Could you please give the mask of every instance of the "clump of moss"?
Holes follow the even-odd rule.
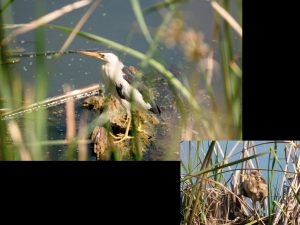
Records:
[[[142,132],[138,131],[131,123],[129,134],[132,138],[118,143],[114,143],[115,139],[111,135],[117,136],[124,135],[127,124],[127,116],[124,108],[116,97],[100,95],[101,96],[93,96],[88,98],[83,102],[82,107],[91,110],[97,111],[100,115],[105,112],[108,112],[108,121],[105,125],[95,127],[91,135],[91,139],[94,145],[94,152],[97,156],[97,160],[108,160],[113,152],[117,151],[123,157],[131,158],[133,154],[139,154],[147,148],[155,139],[156,127],[159,123],[159,119],[152,114],[144,111],[138,112],[139,114]],[[137,116],[133,115],[133,119]],[[135,124],[137,123],[135,118]]]

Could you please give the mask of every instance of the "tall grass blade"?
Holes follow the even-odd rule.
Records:
[[[10,40],[19,35],[28,32],[48,23],[74,10],[85,6],[91,3],[91,0],[81,0],[65,6],[59,9],[45,15],[31,22],[24,25],[24,26],[17,29],[12,32],[6,37],[2,40],[1,41],[1,45],[3,45],[7,44]]]
[[[219,13],[222,17],[233,29],[234,30],[238,33],[241,38],[242,36],[242,29],[241,27],[233,17],[221,6],[215,1],[212,0],[211,3],[212,6],[215,11]]]
[[[153,41],[150,33],[145,21],[142,10],[140,5],[139,0],[131,0],[131,4],[136,17],[138,23],[140,27],[145,38],[150,45]]]
[[[1,14],[15,1],[13,0],[7,0],[5,4],[4,4],[2,8],[0,5],[0,14]]]
[[[189,0],[166,0],[163,2],[161,2],[149,7],[144,10],[145,13],[148,13],[160,10],[161,9],[166,8],[170,6],[175,4],[187,2]]]

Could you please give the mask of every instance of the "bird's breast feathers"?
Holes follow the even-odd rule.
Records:
[[[125,66],[121,63],[118,63],[114,64],[110,63],[106,63],[102,65],[102,70],[105,76],[109,77],[112,81],[115,81],[121,78],[123,75],[122,68]]]

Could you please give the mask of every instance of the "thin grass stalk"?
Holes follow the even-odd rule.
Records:
[[[192,169],[193,160],[192,159],[192,154],[191,156],[192,152],[191,144],[192,144],[190,140],[188,144],[189,144],[189,150],[188,148],[189,153],[188,164],[188,172],[191,173]]]
[[[131,149],[131,156],[132,156],[134,161],[138,160],[142,160],[142,155],[140,141],[139,135],[137,131],[137,126],[136,122],[137,120],[136,116],[137,117],[136,113],[132,113],[132,125],[133,139],[133,145]]]
[[[166,0],[163,2],[157,3],[152,6],[149,7],[144,10],[145,13],[149,13],[155,11],[157,11],[164,8],[167,8],[176,4],[187,2],[189,0]]]
[[[242,130],[241,115],[241,101],[240,97],[241,89],[241,81],[240,83],[241,78],[236,73],[230,66],[230,72],[232,87],[232,97],[231,95],[232,100],[231,104],[232,110],[233,121],[232,121],[235,128],[234,130],[238,132],[233,136],[238,136],[239,133],[240,135]],[[228,23],[224,24],[224,26],[229,52],[229,58],[230,62],[229,65],[232,65],[233,60],[234,56],[233,54],[234,52],[232,40],[233,40],[232,34],[231,30],[229,26],[234,29],[235,25],[238,24],[234,19],[235,23],[233,24]],[[230,1],[226,0],[224,0],[225,9],[229,12],[230,10]],[[238,27],[239,33],[241,35],[242,30],[241,26],[239,29]]]
[[[65,139],[58,139],[56,140],[48,140],[37,142],[35,142],[27,143],[28,146],[40,145],[41,146],[47,146],[64,145],[68,145],[69,141]],[[85,145],[93,143],[89,140],[84,139],[80,139],[79,137],[74,139],[75,142],[81,145]]]
[[[231,117],[230,121],[234,128],[233,131],[235,131],[233,135],[235,137],[241,137],[242,132],[241,112],[240,107],[241,109],[241,102],[240,98],[241,92],[241,79],[238,75],[234,75],[234,70],[232,70],[230,74],[229,72],[224,74],[224,66],[230,65],[233,63],[229,63],[229,60],[222,62],[223,67],[224,87],[225,94],[224,94],[227,104],[227,108],[232,108],[232,110],[227,113]],[[213,103],[213,108],[215,112],[218,112],[218,108],[217,105],[214,105],[214,94],[209,84],[209,77],[211,76],[211,72],[209,70],[207,76],[205,76],[206,84],[208,92],[212,99]],[[213,36],[212,40],[216,39],[216,35],[219,33],[221,24],[221,19],[219,15],[215,13],[214,20],[215,20],[215,24],[212,37]],[[232,49],[232,40],[231,34],[229,26],[226,22],[224,25],[226,41],[224,41],[224,46],[226,42],[229,46],[228,49]],[[211,42],[211,49],[214,49],[215,42]],[[225,59],[227,53],[221,56]],[[227,58],[232,59],[233,56],[232,55]],[[221,49],[221,54],[223,50]],[[227,77],[230,75],[230,78]],[[228,53],[232,52],[232,50],[231,51]],[[222,38],[219,39],[222,40]]]
[[[7,0],[6,3],[5,2],[2,8],[1,6],[1,2],[0,5],[0,13],[1,15],[4,11],[5,12],[6,9],[12,4],[14,0]]]
[[[145,37],[145,38],[150,45],[149,49],[146,55],[148,57],[142,61],[141,65],[142,69],[145,68],[148,63],[149,58],[155,53],[158,42],[159,32],[157,32],[155,36],[155,40],[153,40],[150,34],[149,30],[147,26],[138,0],[132,0],[131,3],[132,7],[137,19],[139,25]],[[134,138],[133,142],[135,150],[136,148],[137,156],[136,153],[134,154],[140,161],[141,157],[141,153],[139,153],[140,149],[140,145],[138,142],[139,139],[137,137],[138,133],[136,132],[135,121],[135,116],[133,116],[133,128]],[[160,27],[165,23],[163,22],[161,26]],[[140,78],[140,76],[136,77]],[[166,19],[163,20],[166,21]]]
[[[241,38],[242,36],[242,29],[241,27],[236,21],[228,12],[228,10],[227,11],[216,2],[217,1],[212,0],[211,3],[212,6],[215,11],[219,13],[222,17],[232,28],[234,30],[238,33]],[[228,9],[228,4],[228,0],[224,0],[223,2],[226,8]]]
[[[287,178],[287,182],[289,186],[289,193],[287,193],[287,196],[292,197],[288,195],[292,194],[291,193],[293,194],[293,198],[295,198],[296,199],[298,204],[300,204],[300,200],[298,195],[297,194],[297,190],[294,189],[293,184],[294,181],[290,182],[289,178],[288,180]],[[284,217],[285,223],[286,224],[291,220],[293,220],[294,219],[289,216],[291,214],[287,215],[286,215],[285,219]],[[274,156],[276,160],[278,163],[279,167],[283,170],[283,168],[280,161],[279,160],[276,154],[274,154]],[[284,205],[284,203],[283,203],[280,208],[282,213],[284,213],[283,209],[281,208],[285,206]],[[276,216],[275,221],[279,221],[280,217],[278,216]],[[290,206],[286,205],[285,207],[287,208]],[[294,163],[293,166],[295,166]],[[294,169],[296,169],[295,167]],[[278,204],[279,206],[279,203]]]
[[[211,167],[205,169],[195,173],[189,174],[185,178],[181,180],[182,182],[186,180],[191,178],[192,177],[196,177],[200,175],[205,173],[212,172],[214,170],[216,170],[228,167],[229,166],[244,162],[245,161],[250,160],[256,157],[262,156],[269,153],[269,149],[258,154],[243,158],[243,159],[236,160],[226,164],[218,166],[217,164],[211,165]]]
[[[215,93],[213,89],[212,84],[213,68],[212,68],[206,72],[203,73],[203,76],[205,81],[208,94],[209,95],[211,99],[212,109],[214,113],[213,115],[216,115],[212,118],[215,120],[217,120],[219,113],[219,108],[216,99]],[[214,53],[216,46],[216,42],[213,40],[216,40],[219,32],[220,32],[220,25],[217,21],[216,23],[216,15],[214,15],[214,25],[211,42],[210,45],[210,51],[208,55],[209,59],[208,57],[209,60],[213,60],[213,51]]]
[[[270,210],[271,206],[270,208],[271,200],[271,194],[270,190],[271,188],[269,184],[268,185],[268,194],[269,192],[268,197],[268,210],[269,216],[271,212]],[[267,177],[269,181],[270,178],[270,171],[269,173],[270,169],[271,154],[271,150],[268,156],[268,170]],[[274,158],[273,159],[274,161]]]
[[[74,99],[72,98],[68,98],[68,99],[66,102],[66,107],[65,105],[66,111],[66,139],[68,143],[67,150],[67,159],[72,161],[75,148],[74,147],[76,146],[75,139],[76,128],[75,121],[75,108]],[[67,93],[71,91],[71,88],[68,84],[64,86],[64,90],[66,94]]]
[[[196,145],[196,156],[198,161],[202,163],[201,160],[202,162],[200,155],[200,148],[202,145],[202,149],[204,144],[203,142],[198,142],[197,140]]]
[[[141,63],[141,67],[142,69],[146,67],[149,63],[149,59],[151,59],[156,52],[157,50],[158,45],[160,41],[160,35],[162,31],[163,30],[164,30],[171,20],[172,19],[174,18],[174,14],[176,13],[176,6],[173,4],[168,5],[169,9],[170,9],[166,15],[164,16],[163,21],[157,30],[156,35],[155,33],[154,39],[150,44],[150,46],[146,54],[145,53],[146,57]],[[181,124],[180,123],[180,127],[184,126],[184,121],[188,120],[187,119],[187,116],[185,112],[185,108],[178,95],[175,89],[171,86],[171,90],[175,100],[177,107],[179,111],[182,116],[182,120],[180,120]],[[207,130],[209,130],[209,127],[206,121],[202,121],[203,125],[206,129]],[[202,116],[201,115],[198,111],[197,115],[198,119]]]
[[[0,99],[0,108],[12,108],[13,106],[12,93],[11,94],[12,78],[10,68],[5,64],[6,58],[5,52],[7,51],[7,46],[5,45],[0,47],[0,97],[4,98],[4,99],[3,103]],[[6,145],[7,139],[7,130],[8,130],[6,121],[0,120],[0,159],[9,159],[11,154],[13,151]],[[0,5],[1,10],[0,17],[0,24],[5,24],[3,23],[5,19],[3,16],[3,13],[8,7],[12,2],[11,1],[7,1],[2,8],[1,3],[0,1]],[[0,27],[0,40],[1,40],[6,36],[2,27]]]
[[[291,182],[288,181],[289,184],[292,192],[293,192],[294,196],[296,199],[298,203],[299,205],[300,203],[300,199],[297,194],[293,187],[291,186]],[[273,148],[269,149],[274,153],[274,156],[277,162],[277,163],[282,171],[284,171],[283,166],[281,164],[280,159],[279,161],[278,157],[274,152]]]
[[[17,147],[19,151],[20,159],[23,160],[27,161],[32,160],[31,156],[29,152],[26,148],[24,144],[24,143],[20,128],[19,127],[15,121],[9,121],[8,124],[8,130],[12,139],[12,140]]]
[[[79,123],[78,134],[78,142],[77,140],[78,148],[78,160],[80,161],[84,161],[88,160],[88,152],[86,136],[84,132],[85,129],[87,125],[87,116],[83,116],[80,121]]]
[[[241,120],[241,113],[240,109],[241,105],[240,100],[240,78],[234,75],[234,71],[229,69],[230,62],[233,58],[232,36],[230,28],[228,23],[224,23],[224,34],[220,36],[221,61],[223,71],[224,83],[225,96],[227,109],[227,115],[229,115],[228,120],[229,118],[229,124],[232,124],[234,126],[236,133],[234,133],[234,136],[240,136],[242,127]],[[229,1],[224,1],[225,8],[229,11]],[[212,1],[212,5],[217,4],[216,2]],[[221,14],[223,18],[227,18],[222,14]],[[219,4],[218,7],[222,7]],[[217,12],[220,13],[218,9]]]
[[[271,196],[272,196],[272,188],[271,188],[273,183],[274,175],[274,169],[276,161],[275,156],[276,154],[277,156],[277,144],[275,141],[274,145],[274,149],[270,149],[270,151],[273,157],[272,161],[271,170],[269,167],[268,173],[268,182],[269,180],[268,191],[269,194],[268,199],[268,210],[270,216],[271,210],[271,203],[273,206],[272,202],[273,203]],[[271,175],[270,173],[269,171],[271,171]],[[268,165],[269,166],[269,162]],[[273,213],[273,210],[272,211]]]
[[[181,162],[181,171],[185,171],[183,172],[180,173],[183,174],[188,173],[188,169],[182,161]]]
[[[189,155],[187,168],[184,164],[182,160],[181,163],[183,170],[184,168],[185,174],[188,174],[192,172],[192,167],[191,163],[192,159],[191,155],[192,151],[192,143],[190,140],[188,143],[188,147]],[[188,210],[190,209],[193,200],[186,195],[184,195],[183,198],[183,203],[185,203],[184,207],[189,209]],[[183,215],[184,219],[182,220],[187,221],[187,219],[188,213],[185,211],[182,212],[184,213]],[[190,179],[180,183],[183,185],[184,185],[185,182],[190,181],[192,182],[192,179]],[[191,182],[191,186],[193,187],[194,186]],[[198,144],[198,141],[197,142]]]
[[[162,22],[156,32],[154,36],[154,38],[152,42],[151,42],[149,47],[145,55],[148,56],[143,60],[142,60],[141,64],[141,68],[145,68],[148,64],[149,59],[153,57],[156,52],[157,52],[158,46],[161,40],[160,39],[160,34],[163,29],[164,29],[174,16],[174,10],[170,11],[172,12],[168,11],[168,12],[164,17]]]
[[[48,80],[49,78],[46,73],[45,58],[42,56],[36,56],[36,73],[35,96],[35,103],[43,100],[46,98],[48,89]],[[37,142],[47,139],[47,111],[44,109],[33,112],[34,116],[34,120],[32,122],[34,126],[33,134],[35,132],[34,138],[35,136]],[[43,27],[40,27],[35,30],[35,40],[36,40],[35,44],[36,52],[45,52],[45,33]],[[32,150],[33,159],[38,160],[42,159],[44,154],[41,146],[36,145]],[[38,16],[44,14],[45,8],[44,2],[38,2],[37,7],[37,12]],[[29,126],[26,128],[30,130]]]
[[[160,34],[162,30],[164,30],[169,23],[174,17],[175,13],[177,13],[177,9],[175,4],[171,4],[167,6],[171,9],[168,12],[164,17],[163,21],[157,31],[155,35],[154,40],[151,44],[149,49],[147,53],[146,54],[147,58],[146,59],[142,61],[141,66],[144,67],[148,65],[148,61],[154,54],[158,46],[160,39]],[[181,102],[177,92],[176,90],[172,85],[170,90],[171,90],[175,100],[178,109],[180,113],[181,116],[182,114],[181,126],[184,126],[185,121],[187,121],[188,117],[188,115],[186,115],[186,106]],[[204,120],[200,121],[203,125],[205,134],[202,136],[208,137],[210,137],[215,136],[210,132],[210,129],[214,129],[214,126],[215,125],[210,125]],[[197,111],[199,112],[196,112],[197,116],[197,118],[199,121],[202,117],[202,112]],[[215,130],[214,130],[214,134],[216,134]],[[190,93],[193,95],[192,91]]]
[[[188,213],[187,217],[188,219],[188,225],[191,225],[193,222],[194,216],[200,200],[200,197],[202,188],[205,188],[206,184],[207,183],[203,182],[207,177],[208,173],[202,173],[197,177],[196,186],[198,190],[196,192],[196,198],[193,205],[191,212],[189,216],[189,210]],[[206,155],[202,165],[201,170],[203,170],[209,166],[212,154],[214,149],[215,143],[217,141],[212,141]]]
[[[224,23],[224,31],[226,39],[226,42],[228,46],[228,58],[231,60],[233,57],[233,48],[232,39],[232,35],[231,31],[230,26],[228,23]],[[229,12],[230,10],[229,5],[230,5],[228,0],[223,0],[224,8]]]
[[[253,145],[255,145],[254,141],[253,141],[249,142],[249,143],[251,147],[251,145],[255,147],[251,148],[253,150],[253,154],[257,154],[256,147]],[[259,166],[259,162],[257,158],[255,158],[256,169],[257,168],[261,167]]]
[[[81,0],[65,6],[52,12],[38,18],[38,19],[31,21],[33,22],[28,23],[12,32],[6,37],[3,39],[1,39],[1,45],[5,45],[18,35],[23,34],[32,30],[36,29],[41,26],[46,24],[74,10],[85,6],[91,3],[91,0]],[[41,1],[37,2],[40,3],[40,2]]]
[[[144,18],[142,10],[140,4],[139,0],[131,0],[131,4],[136,17],[138,23],[143,34],[145,38],[149,45],[150,44],[154,41],[153,40],[150,33]]]
[[[214,14],[215,26],[213,35],[218,35],[218,44],[220,51],[221,61],[221,65],[223,80],[223,85],[225,100],[227,113],[226,116],[227,120],[229,120],[229,124],[232,124],[232,118],[231,120],[232,114],[230,109],[231,107],[230,102],[230,98],[231,94],[229,93],[230,89],[230,81],[228,69],[229,62],[226,60],[227,52],[225,52],[224,44],[225,45],[227,44],[226,43],[223,36],[223,33],[219,31],[221,31],[221,26],[222,22],[221,17],[219,14],[216,13]],[[208,88],[208,91],[209,95],[213,97],[214,100],[214,94],[212,88]],[[219,107],[217,106],[213,107],[216,108],[215,111],[218,112],[217,108]]]
[[[220,44],[221,65],[224,83],[225,96],[226,108],[227,112],[227,116],[229,116],[229,123],[232,124],[234,122],[232,118],[233,113],[232,110],[232,100],[231,102],[232,96],[232,91],[230,74],[229,69],[228,46],[223,33],[222,35],[220,32],[220,41],[219,46]]]
[[[27,145],[30,152],[30,154],[33,160],[38,160],[35,153],[36,151],[39,152],[39,149],[37,148],[42,148],[38,145],[28,145],[28,143],[35,143],[42,140],[37,140],[36,133],[36,125],[37,127],[36,120],[37,122],[36,117],[37,119],[35,112],[34,112],[30,114],[26,114],[24,117],[24,126],[23,130],[24,134],[24,138],[26,145]],[[35,95],[34,87],[30,85],[29,85],[24,93],[24,101],[26,104],[30,104],[34,102],[34,93]],[[31,132],[24,132],[24,129],[25,131],[27,130]]]
[[[198,164],[195,166],[200,168],[199,169],[200,171],[204,161],[201,159],[201,155],[206,155],[207,153],[206,149],[210,148],[209,147],[209,142],[208,143],[207,142],[208,146],[205,146],[204,140],[203,142],[200,142],[197,141],[197,150],[198,160]],[[201,147],[202,146],[200,149],[200,143],[201,143]],[[200,151],[201,149],[201,153]]]
[[[80,19],[76,25],[75,26],[73,30],[68,37],[59,51],[60,54],[64,54],[63,53],[69,46],[72,42],[73,40],[76,36],[77,32],[81,29],[88,19],[93,13],[96,9],[97,7],[101,2],[101,0],[96,0],[90,7],[86,12]]]
[[[217,152],[221,152],[220,153],[222,157],[222,163],[227,163],[226,157],[227,159],[226,153],[227,153],[228,141],[226,142],[225,151],[225,152],[223,151],[219,142],[218,140],[216,143],[219,151]],[[231,167],[228,168],[231,169]]]

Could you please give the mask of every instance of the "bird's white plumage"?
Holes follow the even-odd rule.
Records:
[[[103,58],[104,63],[102,65],[102,69],[103,73],[106,77],[106,81],[112,82],[116,85],[122,87],[122,93],[124,94],[125,98],[126,99],[118,98],[120,99],[122,104],[126,109],[126,110],[128,114],[132,110],[132,106],[131,102],[134,102],[134,106],[140,109],[148,110],[151,109],[151,105],[149,103],[145,102],[143,97],[141,93],[135,88],[126,81],[123,77],[124,73],[121,69],[125,66],[124,65],[119,59],[117,56],[111,53],[103,53],[104,57]]]
[[[111,53],[105,53],[98,51],[95,52],[91,51],[79,51],[80,54],[92,57],[103,60],[102,69],[104,80],[110,88],[112,83],[115,88],[116,95],[119,99],[126,110],[127,114],[127,121],[128,121],[125,132],[123,136],[114,136],[112,133],[111,135],[118,140],[113,143],[119,143],[127,139],[133,138],[129,136],[130,125],[132,120],[131,115],[131,110],[148,110],[154,113],[160,114],[160,109],[150,98],[150,102],[146,102],[142,94],[145,91],[141,90],[141,92],[131,85],[134,75],[130,69],[124,66],[117,56]],[[140,128],[142,124],[138,122],[137,130],[142,131]],[[137,121],[140,121],[138,114],[137,112]],[[146,98],[149,96],[145,96]]]

